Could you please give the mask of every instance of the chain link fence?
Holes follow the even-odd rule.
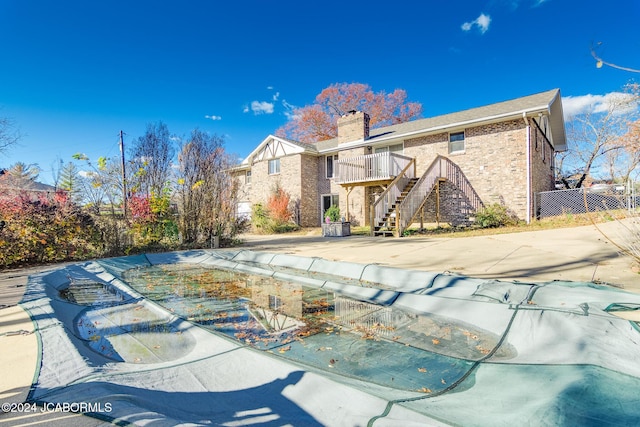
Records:
[[[636,213],[636,207],[640,206],[640,195],[637,195],[635,183],[631,183],[626,186],[612,185],[595,185],[591,187],[563,190],[559,190],[536,193],[535,202],[535,211],[538,219],[568,214],[578,214],[582,213],[624,209]]]

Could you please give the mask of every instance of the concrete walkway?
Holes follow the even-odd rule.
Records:
[[[377,263],[402,268],[441,272],[448,271],[473,277],[538,282],[558,280],[606,283],[629,291],[640,292],[640,276],[632,258],[621,254],[616,246],[607,241],[594,225],[580,227],[460,238],[446,237],[421,237],[387,238],[359,236],[324,238],[320,236],[262,235],[244,235],[245,242],[242,247],[248,249],[291,254],[362,263]],[[609,236],[616,236],[617,223],[606,223],[598,226]]]
[[[633,292],[640,292],[640,275],[631,257],[620,255],[617,248],[606,240],[593,225],[573,228],[462,238],[432,237],[376,238],[365,236],[352,236],[341,238],[326,238],[316,235],[303,236],[281,235],[272,236],[250,235],[241,236],[246,240],[240,248],[363,263],[377,263],[396,267],[440,272],[449,271],[473,277],[536,282],[559,280],[589,282],[594,281],[606,283]],[[35,375],[38,346],[32,323],[28,315],[18,304],[24,292],[29,275],[58,267],[52,266],[0,272],[0,365],[4,373],[0,376],[0,402],[24,402]],[[41,424],[67,426],[89,426],[102,425],[101,421],[75,414],[5,414],[0,411],[0,427]],[[607,223],[600,226],[607,235],[616,236],[615,223]]]
[[[38,341],[37,336],[34,332],[34,325],[26,311],[18,305],[24,293],[30,275],[61,267],[66,264],[11,270],[0,272],[0,368],[3,372],[0,376],[0,404],[20,403],[25,402],[38,367]],[[39,425],[51,427],[90,427],[106,425],[111,425],[99,420],[81,414],[60,412],[42,412],[40,408],[34,411],[32,406],[28,407],[14,407],[14,412],[7,413],[0,409],[0,427],[34,426]]]

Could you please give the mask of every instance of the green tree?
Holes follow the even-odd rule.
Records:
[[[79,204],[82,200],[83,187],[81,182],[81,178],[79,174],[79,168],[72,162],[68,162],[60,169],[60,177],[59,188],[68,192],[74,202]]]

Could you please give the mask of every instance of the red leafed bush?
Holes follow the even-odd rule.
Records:
[[[286,224],[291,220],[292,216],[291,210],[289,209],[290,197],[289,193],[280,187],[277,187],[273,193],[270,196],[267,203],[267,207],[270,217],[278,224]]]
[[[150,197],[136,194],[129,198],[129,207],[131,215],[133,221],[141,223],[150,222],[154,220],[154,215],[152,211]]]
[[[129,208],[131,216],[131,228],[134,244],[143,247],[148,247],[151,245],[157,245],[163,242],[169,244],[177,240],[176,230],[176,226],[170,215],[170,197],[168,192],[160,196],[140,194],[135,194],[129,198]]]
[[[54,194],[22,192],[0,195],[0,268],[5,268],[23,265],[83,259],[98,255],[100,250],[100,233],[90,216],[73,204],[66,193],[60,192]]]

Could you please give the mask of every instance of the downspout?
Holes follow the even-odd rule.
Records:
[[[526,125],[526,175],[527,179],[526,192],[526,201],[527,205],[526,216],[525,220],[528,225],[531,221],[531,159],[531,144],[530,129],[531,127],[526,115],[526,112],[523,112],[523,118]]]

